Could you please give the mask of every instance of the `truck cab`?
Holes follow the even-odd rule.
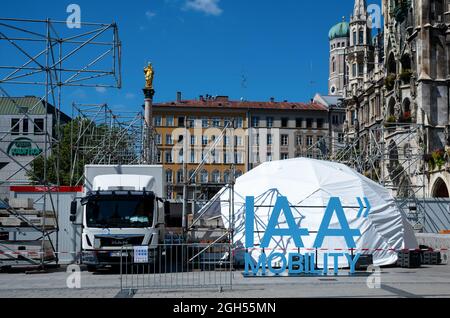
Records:
[[[158,247],[164,235],[165,214],[168,205],[152,191],[155,183],[155,177],[143,175],[98,175],[93,180],[91,188],[80,201],[83,207],[82,224],[82,262],[91,270],[120,264],[121,258],[125,255],[132,256],[134,246],[148,246],[150,260],[156,260]]]

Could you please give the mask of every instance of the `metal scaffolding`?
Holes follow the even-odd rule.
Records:
[[[144,125],[143,112],[122,112],[115,114],[107,104],[74,104],[72,112],[71,133],[71,147],[72,151],[71,166],[71,185],[79,185],[83,184],[83,178],[84,170],[78,172],[77,169],[83,169],[84,165],[127,165],[140,164],[144,163],[143,145]]]
[[[345,140],[339,140],[335,138],[322,139],[307,150],[306,156],[342,163],[352,168],[388,189],[397,200],[398,207],[404,211],[417,231],[423,230],[425,214],[421,209],[421,202],[425,198],[426,180],[426,163],[424,162],[425,148],[421,146],[423,131],[422,126],[417,124],[381,123],[361,130],[351,138],[348,134]]]
[[[69,87],[96,88],[121,88],[121,44],[117,25],[113,22],[108,24],[80,22],[78,28],[68,28],[66,21],[28,19],[0,18],[0,94],[9,99],[21,119],[8,131],[1,133],[0,143],[15,135],[14,131],[26,119],[36,129],[37,125],[31,115],[36,108],[43,104],[45,108],[45,125],[40,131],[43,141],[41,146],[42,152],[27,164],[22,164],[1,147],[0,152],[18,166],[18,170],[22,171],[38,180],[37,184],[46,190],[43,199],[43,226],[36,226],[20,211],[10,206],[8,200],[0,199],[10,217],[20,219],[20,225],[13,228],[4,227],[1,231],[25,233],[30,232],[38,233],[36,241],[42,242],[41,259],[33,259],[22,256],[19,261],[15,259],[13,265],[36,265],[41,267],[58,261],[58,214],[59,196],[55,188],[61,185],[60,174],[56,173],[56,182],[49,182],[49,169],[51,164],[54,171],[59,171],[61,162],[59,156],[51,163],[47,160],[52,152],[60,153],[61,129],[61,114],[63,102],[63,90]],[[12,95],[16,94],[21,96],[28,95],[37,96],[37,102],[25,111]],[[38,159],[43,161],[43,177],[37,177],[32,165]],[[0,181],[0,186],[7,187],[15,185],[14,176],[19,172],[14,172],[10,177]],[[55,257],[50,259],[45,256],[44,247],[49,241]],[[56,227],[48,228],[46,217],[56,219]],[[51,116],[53,124],[51,128],[48,124]],[[17,86],[21,89],[10,89]],[[0,244],[0,250],[5,247]]]

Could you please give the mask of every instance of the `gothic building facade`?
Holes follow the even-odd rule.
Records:
[[[345,135],[349,143],[355,143],[358,148],[358,155],[362,157],[363,167],[371,177],[391,188],[399,196],[449,197],[450,181],[450,137],[450,0],[382,0],[382,12],[384,19],[381,29],[373,30],[373,18],[365,0],[355,0],[354,10],[349,22],[342,22],[330,29],[330,73],[329,84],[330,94],[342,96],[346,107],[347,117],[345,128]],[[336,40],[341,44],[336,48]]]

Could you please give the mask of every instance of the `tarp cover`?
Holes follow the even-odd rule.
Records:
[[[299,251],[305,253],[312,248],[331,196],[340,198],[351,229],[360,229],[362,236],[355,239],[358,251],[362,254],[373,254],[375,266],[383,266],[395,264],[397,260],[397,251],[403,249],[416,249],[418,246],[413,229],[404,213],[398,209],[393,198],[388,190],[344,165],[335,163],[302,158],[287,160],[264,163],[237,179],[234,189],[234,215],[235,225],[234,244],[236,248],[236,259],[241,261],[245,252],[245,200],[247,196],[255,196],[255,229],[254,237],[255,249],[249,251],[254,259],[258,260],[262,250],[257,248],[263,236],[277,198],[281,196],[287,197],[294,217],[299,227],[306,228],[310,231],[310,237],[302,237],[305,247]],[[229,201],[230,190],[224,188],[212,201],[209,209],[215,207],[216,213],[221,213],[225,227],[229,227],[230,208]],[[323,248],[312,253],[318,253],[318,265],[323,267],[323,253],[350,252],[344,238],[325,238]],[[265,253],[276,252],[287,254],[298,251],[291,237],[274,237]],[[371,211],[368,217],[358,217],[360,206],[357,198],[367,198],[371,206]],[[287,228],[283,212],[279,219],[279,228]],[[329,228],[341,228],[335,215]],[[341,257],[339,265],[343,267],[348,265],[345,257]],[[211,211],[206,214],[212,215]]]

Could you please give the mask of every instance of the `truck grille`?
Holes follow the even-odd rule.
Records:
[[[109,238],[101,237],[100,240],[101,247],[114,247],[130,245],[133,246],[139,246],[143,244],[144,236],[139,236],[141,237],[121,238],[112,238],[114,237]]]

